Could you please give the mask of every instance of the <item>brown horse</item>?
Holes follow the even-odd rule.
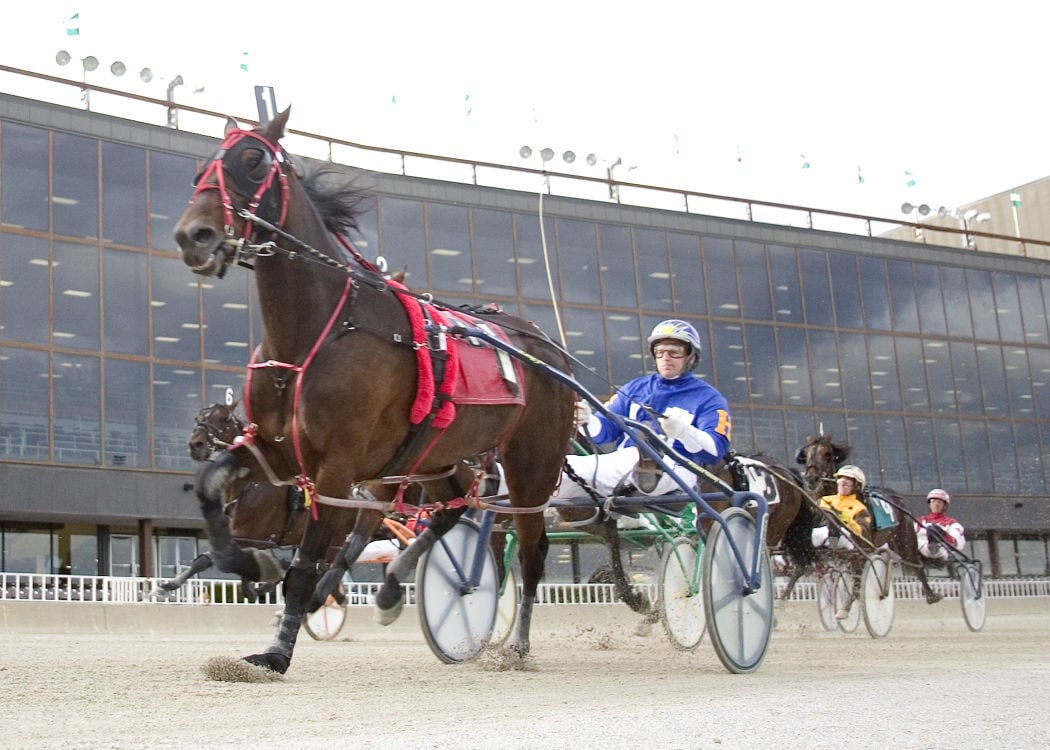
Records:
[[[896,524],[881,529],[875,528],[871,542],[873,549],[885,545],[896,555],[901,563],[916,574],[919,579],[928,603],[936,603],[942,596],[933,591],[927,579],[922,557],[919,552],[914,525],[903,509],[903,498],[890,488],[865,488],[864,492],[865,498],[870,506],[873,502],[887,504],[896,511]],[[838,468],[847,461],[851,452],[851,446],[844,443],[835,443],[831,434],[814,437],[808,435],[806,443],[799,451],[795,459],[805,467],[804,475],[807,485],[815,490],[835,483],[834,475]]]
[[[450,473],[464,460],[499,448],[511,499],[518,535],[523,587],[513,646],[521,655],[529,652],[529,628],[547,542],[541,510],[554,489],[572,428],[574,395],[571,387],[533,367],[512,366],[503,372],[514,393],[494,402],[457,401],[457,384],[437,376],[454,357],[462,357],[462,340],[453,333],[472,327],[447,325],[450,309],[387,281],[358,256],[356,267],[336,235],[355,229],[362,199],[358,190],[329,181],[310,194],[281,144],[290,111],[283,111],[264,127],[243,131],[230,121],[221,147],[199,177],[189,206],[175,227],[175,239],[190,270],[205,276],[221,276],[231,263],[252,264],[263,324],[262,342],[249,368],[245,386],[244,410],[254,426],[243,442],[201,468],[196,489],[207,519],[221,518],[224,487],[238,478],[293,480],[310,491],[314,501],[300,549],[284,580],[285,609],[275,641],[262,653],[245,657],[249,662],[284,674],[290,663],[302,619],[337,585],[339,576],[321,572],[329,528],[338,507],[358,510],[356,525],[339,555],[342,565],[352,564],[396,502],[398,485],[381,482],[384,477],[401,476],[422,482],[431,501],[450,504],[434,514],[426,531],[388,567],[386,579],[376,598],[381,621],[391,621],[401,607],[401,584],[419,557],[462,515],[464,487]],[[568,357],[530,322],[495,312],[484,321],[531,362],[569,371]]]

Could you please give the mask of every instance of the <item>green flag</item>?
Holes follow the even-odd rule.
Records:
[[[464,100],[465,102],[465,113],[468,118],[472,114],[472,110],[471,97],[469,93],[467,93]]]
[[[1016,192],[1010,192],[1010,199],[1013,207],[1022,207],[1022,202],[1020,194]]]
[[[804,153],[799,155],[802,161],[801,165],[801,169],[805,170],[811,168],[811,164]]]
[[[857,165],[857,179],[858,183],[864,183],[865,181],[863,174],[861,165]]]
[[[241,57],[240,70],[244,72],[248,72],[248,57],[249,53],[246,51],[241,53]]]
[[[77,37],[80,35],[79,20],[79,13],[75,13],[67,22],[66,35],[70,37]]]

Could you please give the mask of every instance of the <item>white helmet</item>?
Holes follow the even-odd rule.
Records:
[[[693,354],[699,357],[702,350],[698,332],[694,326],[684,321],[676,319],[670,319],[657,324],[652,331],[648,338],[650,353],[652,352],[656,341],[670,339],[681,341],[689,345]]]
[[[943,489],[938,488],[930,491],[926,497],[927,501],[934,499],[939,499],[943,501],[946,506],[950,504],[951,498],[948,492]]]
[[[866,484],[866,477],[863,471],[858,467],[854,465],[844,465],[834,475],[835,479],[842,477],[852,479],[857,485],[857,491],[861,490]]]

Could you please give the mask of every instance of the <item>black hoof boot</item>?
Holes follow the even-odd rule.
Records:
[[[244,657],[244,661],[256,666],[260,667],[279,674],[285,674],[290,665],[290,658],[281,654],[273,653],[262,653]]]

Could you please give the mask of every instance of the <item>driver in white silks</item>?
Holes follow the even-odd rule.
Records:
[[[731,423],[727,400],[717,389],[692,373],[702,351],[697,329],[685,321],[673,319],[658,323],[648,338],[649,348],[656,365],[656,373],[636,378],[621,388],[604,406],[610,411],[636,421],[653,421],[652,413],[659,418],[659,430],[676,451],[702,466],[713,465],[725,456],[731,440]],[[682,491],[672,476],[636,469],[643,455],[632,437],[599,412],[595,414],[585,400],[577,402],[577,424],[597,444],[616,443],[615,449],[608,453],[568,456],[567,461],[574,472],[602,497],[610,496],[627,481],[644,494],[657,495]],[[587,497],[588,493],[580,484],[563,473],[555,498]],[[691,488],[696,486],[697,476],[686,467],[677,465],[668,458],[666,462]]]

